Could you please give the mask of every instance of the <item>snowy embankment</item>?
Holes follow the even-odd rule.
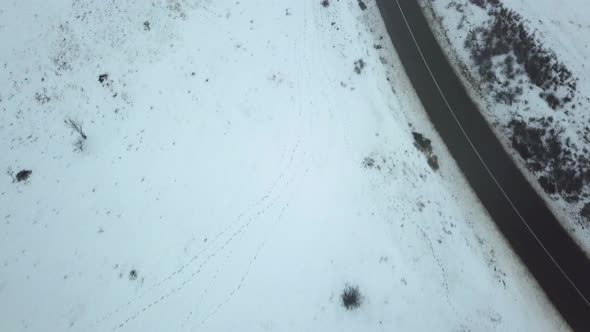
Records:
[[[590,253],[590,98],[590,69],[586,65],[590,52],[590,19],[584,10],[589,5],[581,0],[562,2],[547,0],[498,1],[494,0],[421,0],[422,5],[438,35],[439,40],[449,53],[451,60],[471,90],[472,95],[495,130],[498,136],[532,183],[542,195],[568,231],[586,252]]]
[[[82,0],[74,1],[13,1],[0,8],[0,37],[3,41],[0,113],[0,165],[8,174],[0,178],[0,331],[343,331],[568,330],[499,234],[471,191],[428,121],[401,68],[373,3],[337,1],[165,1],[150,4],[128,1],[117,4]],[[343,306],[342,293],[344,289],[358,289],[359,296],[350,291]]]

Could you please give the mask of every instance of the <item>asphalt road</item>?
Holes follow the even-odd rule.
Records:
[[[462,85],[437,42],[416,0],[376,0],[393,43],[407,73],[427,113],[470,184],[502,233],[570,327],[576,331],[590,331],[590,261],[569,236],[538,194],[526,180],[502,146]]]

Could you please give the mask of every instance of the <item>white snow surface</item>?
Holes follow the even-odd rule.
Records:
[[[527,122],[530,117],[551,117],[565,130],[561,135],[574,145],[570,148],[575,154],[586,155],[590,145],[590,68],[587,63],[590,58],[590,20],[588,2],[581,0],[562,1],[546,0],[522,0],[500,1],[504,7],[513,10],[521,15],[528,30],[569,69],[578,80],[577,98],[564,110],[554,111],[539,96],[540,89],[530,83],[529,79],[521,76],[531,88],[526,88],[518,104],[508,105],[495,102],[490,95],[478,90],[477,84],[473,84],[478,78],[474,63],[464,44],[469,31],[489,20],[486,10],[472,4],[470,0],[419,0],[436,33],[439,42],[446,50],[457,72],[463,77],[470,92],[507,150],[512,154],[520,168],[557,216],[564,227],[585,252],[590,256],[590,229],[588,221],[580,216],[580,211],[585,203],[590,203],[587,198],[576,202],[567,202],[558,195],[547,195],[536,180],[538,176],[528,171],[522,158],[511,148],[510,131],[506,127],[513,118],[519,118]],[[467,74],[461,67],[468,69]],[[572,109],[573,104],[578,107]],[[585,194],[590,194],[586,189]]]
[[[14,183],[10,175],[0,177],[0,331],[557,331],[568,329],[500,235],[463,178],[422,109],[391,46],[374,2],[363,12],[356,1],[332,1],[326,9],[317,1],[122,1],[17,1],[5,1],[0,11],[0,37],[2,41],[0,93],[0,167],[3,171],[33,170],[29,180]],[[442,167],[435,173],[413,144],[412,129],[430,138]],[[357,285],[363,297],[359,309],[345,310],[339,296],[346,285]],[[64,124],[66,117],[81,122],[88,137],[81,152],[73,148],[78,135]],[[359,75],[354,70],[354,62],[362,58],[365,64]]]

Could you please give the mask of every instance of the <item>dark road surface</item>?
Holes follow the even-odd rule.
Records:
[[[426,20],[416,0],[376,0],[393,43],[407,73],[427,113],[470,184],[500,230],[531,273],[536,279],[550,300],[570,326],[576,331],[590,331],[590,262],[565,231],[537,193],[525,179],[501,145],[469,96],[450,65],[432,33]]]

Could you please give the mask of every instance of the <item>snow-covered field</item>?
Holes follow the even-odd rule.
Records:
[[[556,331],[568,329],[508,247],[465,182],[428,120],[402,71],[373,2],[363,11],[357,1],[330,1],[326,7],[318,1],[152,1],[28,1],[6,1],[0,10],[0,36],[3,46],[0,76],[0,168],[6,171],[0,180],[0,331],[304,331]],[[441,169],[434,171],[414,144],[413,130],[430,139]],[[359,308],[344,309],[340,295],[347,285],[358,287],[361,297]],[[86,138],[65,123],[66,119],[80,125]]]
[[[587,65],[590,54],[590,20],[587,1],[578,0],[557,2],[552,0],[520,0],[512,1],[478,0],[420,0],[423,7],[438,35],[439,40],[449,53],[450,59],[471,88],[471,92],[503,143],[513,155],[532,183],[542,195],[568,231],[586,252],[590,254],[590,98],[590,69]],[[563,77],[565,82],[576,85],[571,100],[553,108],[542,95],[548,92],[559,97],[565,96],[565,85],[544,91],[533,83],[523,65],[516,63],[509,79],[504,65],[507,56],[515,59],[515,53],[501,51],[492,58],[495,75],[498,80],[491,92],[486,80],[477,69],[477,62],[466,43],[470,38],[470,33],[484,27],[488,29],[495,20],[492,12],[498,13],[502,7],[520,15],[518,21],[542,49],[548,52],[542,55],[555,56],[549,63],[557,71],[560,64],[572,74],[571,78]],[[507,36],[506,31],[501,31],[498,36]],[[498,96],[497,91],[509,92]]]

